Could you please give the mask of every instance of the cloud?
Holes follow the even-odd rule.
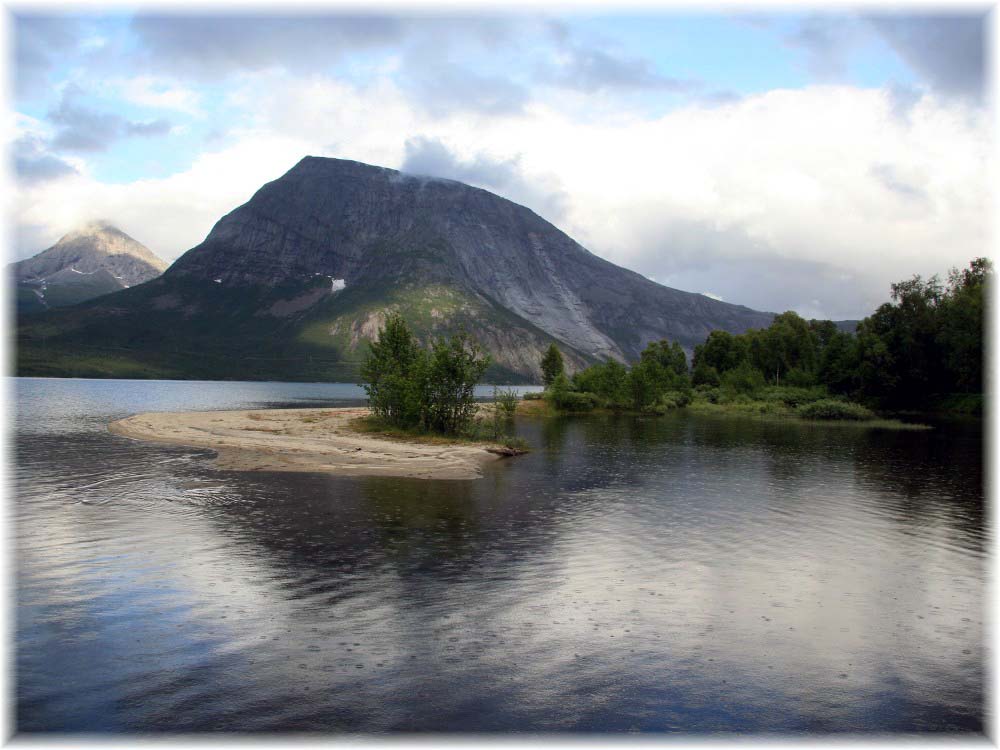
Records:
[[[914,200],[926,202],[928,199],[925,190],[920,186],[900,175],[899,170],[891,164],[879,163],[872,166],[870,172],[875,179],[888,190],[906,200]]]
[[[470,159],[460,159],[439,139],[424,137],[407,139],[404,149],[404,157],[400,170],[411,174],[452,179],[487,189],[532,209],[550,221],[556,221],[564,214],[566,194],[551,177],[525,177],[519,157],[500,159],[479,152]]]
[[[609,127],[554,129],[524,153],[541,153],[566,187],[568,211],[562,226],[596,254],[682,289],[711,289],[730,301],[770,310],[821,308],[838,317],[860,317],[886,298],[890,283],[917,273],[929,275],[987,253],[989,189],[987,166],[990,143],[986,114],[960,110],[927,95],[914,105],[907,121],[895,116],[887,92],[817,85],[801,90],[771,91],[719,109],[695,106],[676,111],[650,123],[635,124],[618,131]],[[510,132],[509,139],[526,138],[525,133]]]
[[[891,83],[887,88],[893,114],[897,117],[905,120],[908,118],[915,105],[919,102],[923,95],[920,91],[912,87],[903,85],[896,83]]]
[[[927,276],[987,253],[989,128],[986,114],[927,93],[912,103],[906,117],[898,117],[890,91],[839,86],[816,86],[751,95],[727,104],[686,106],[651,120],[619,112],[582,119],[545,101],[531,103],[515,118],[434,118],[389,79],[360,87],[318,76],[298,77],[268,72],[249,77],[233,95],[241,100],[241,128],[230,129],[224,144],[199,158],[191,168],[169,177],[111,186],[81,174],[26,187],[19,193],[18,216],[23,223],[50,227],[54,238],[91,212],[109,218],[169,259],[199,242],[215,221],[309,153],[354,159],[471,182],[535,209],[598,255],[684,290],[710,290],[729,301],[768,310],[821,310],[836,318],[862,317],[887,298],[890,283],[917,273]]]
[[[57,126],[51,145],[56,149],[79,152],[98,152],[106,150],[111,144],[122,138],[134,136],[144,137],[165,135],[171,128],[170,122],[162,119],[145,122],[132,122],[117,114],[95,110],[80,103],[84,96],[76,86],[70,86],[65,89],[59,105],[48,113],[48,120]]]
[[[16,251],[14,256],[5,259],[12,262],[30,257],[52,246],[62,235],[54,236],[48,223],[42,224],[34,224],[18,221],[13,228],[13,234]]]
[[[466,67],[452,64],[442,64],[420,71],[420,76],[411,76],[407,89],[415,104],[435,117],[443,117],[462,112],[472,112],[484,115],[508,115],[521,113],[529,99],[529,92],[525,87],[503,76],[476,73]]]
[[[46,16],[14,15],[12,21],[12,36],[16,94],[21,97],[48,91],[48,76],[55,66],[56,62],[78,46],[82,30],[81,23],[78,19],[56,16]]]
[[[201,155],[188,170],[161,179],[145,179],[123,184],[99,182],[85,173],[46,183],[24,186],[17,197],[14,214],[17,218],[18,242],[31,239],[33,246],[18,244],[17,257],[24,257],[52,244],[68,231],[87,221],[102,218],[108,220],[167,260],[171,260],[202,241],[214,224],[225,214],[248,200],[261,185],[279,177],[312,149],[312,145],[297,139],[278,136],[247,135],[237,144],[226,149]]]
[[[400,170],[413,175],[439,177],[457,180],[474,184],[488,185],[507,184],[517,173],[517,163],[515,159],[499,160],[480,155],[470,161],[460,161],[445,145],[441,140],[427,137],[415,137],[407,140],[404,147],[405,155]]]
[[[856,19],[848,16],[825,14],[811,14],[801,21],[792,33],[785,35],[786,44],[805,51],[807,66],[812,74],[824,81],[834,80],[845,75],[848,61],[851,55],[863,42],[866,35],[870,34],[864,25]]]
[[[807,65],[812,74],[822,81],[836,81],[846,77],[852,57],[861,49],[879,40],[887,44],[923,82],[938,94],[980,100],[983,94],[985,13],[981,12],[916,15],[911,13],[851,15],[821,13],[811,14],[798,23],[793,31],[784,36],[786,44],[805,51]],[[905,90],[897,83],[902,95],[900,102],[905,107],[907,98]]]
[[[530,91],[512,72],[535,53],[531,41],[535,39],[536,22],[528,18],[475,16],[461,19],[412,19],[407,23],[393,75],[401,90],[408,95],[413,105],[436,118],[443,118],[458,114],[476,114],[488,116],[519,115],[530,101]]]
[[[37,183],[55,179],[79,173],[76,167],[54,155],[47,152],[44,140],[36,135],[30,134],[23,134],[12,143],[12,154],[14,158],[15,171],[18,179],[24,183]]]
[[[132,19],[131,28],[139,39],[141,47],[140,57],[160,74],[166,71],[178,72],[203,80],[241,72],[278,68],[307,72],[321,71],[348,52],[398,41],[404,33],[405,21],[387,16],[358,16],[336,15],[279,17],[271,16],[229,15],[163,16],[141,15]]]
[[[142,75],[117,81],[116,86],[122,98],[132,103],[151,108],[173,110],[194,115],[201,115],[199,94],[195,91],[172,81],[152,76]]]
[[[702,87],[701,81],[665,76],[647,59],[627,54],[609,47],[607,40],[596,41],[579,39],[567,24],[558,20],[550,20],[542,26],[546,36],[555,47],[553,58],[538,66],[538,80],[543,83],[587,93],[610,92],[625,93],[639,91],[692,92]]]
[[[169,121],[162,119],[142,122],[133,122],[125,121],[122,130],[123,135],[128,136],[136,136],[145,137],[165,135],[171,131],[172,127]]]
[[[194,82],[288,72],[307,77],[327,75],[340,63],[349,61],[352,69],[343,75],[378,76],[384,64],[364,63],[363,54],[374,49],[395,55],[392,70],[400,86],[420,108],[437,118],[468,112],[493,116],[520,113],[530,97],[526,88],[500,69],[491,71],[489,62],[522,44],[514,29],[532,30],[537,24],[529,19],[473,17],[465,18],[327,14],[315,16],[255,16],[243,15],[178,17],[141,15],[133,19],[130,27],[140,41],[139,64],[152,75],[142,77],[164,80],[176,75]],[[166,104],[166,96],[135,90],[131,99]],[[485,63],[472,66],[456,62],[472,58]],[[183,95],[170,91],[175,104]]]
[[[607,91],[620,92],[643,90],[654,90],[676,92],[687,92],[696,89],[701,83],[691,80],[675,78],[660,74],[648,60],[636,57],[618,55],[601,48],[572,43],[567,43],[554,66],[543,70],[540,77],[543,82],[590,93]]]
[[[717,106],[735,104],[742,100],[743,96],[735,92],[727,90],[719,90],[700,95],[695,100],[700,104],[708,106]]]
[[[906,63],[938,93],[979,101],[984,93],[984,41],[986,16],[982,11],[977,13],[955,14],[892,16],[886,15],[868,16],[868,21],[886,40]]]
[[[870,312],[885,299],[888,287],[864,273],[802,253],[802,257],[794,257],[786,248],[774,247],[737,224],[721,227],[711,220],[693,220],[675,216],[666,216],[644,222],[629,255],[628,266],[640,273],[652,275],[660,283],[676,288],[691,290],[710,288],[715,291],[701,293],[712,298],[742,304],[758,310],[781,312],[791,309],[808,318],[847,319]]]

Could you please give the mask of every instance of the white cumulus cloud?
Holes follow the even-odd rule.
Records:
[[[270,71],[246,76],[228,103],[241,109],[244,130],[228,132],[225,147],[205,153],[186,170],[165,178],[107,185],[81,174],[21,188],[19,222],[44,228],[54,238],[81,219],[99,215],[119,222],[123,229],[170,259],[201,241],[214,222],[308,154],[342,157],[398,168],[407,160],[406,142],[446,143],[449,168],[502,164],[509,172],[490,189],[526,204],[561,227],[595,253],[672,286],[689,290],[707,289],[728,301],[774,311],[789,309],[836,318],[864,316],[888,296],[888,283],[918,273],[927,275],[987,253],[990,142],[985,112],[926,94],[902,114],[891,90],[819,85],[793,90],[776,90],[721,105],[692,105],[653,119],[623,111],[579,118],[551,103],[530,102],[518,111],[496,116],[429,114],[386,77],[359,86],[319,76],[293,77]],[[544,186],[544,191],[523,189],[525,185]]]

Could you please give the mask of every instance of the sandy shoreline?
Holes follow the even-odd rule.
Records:
[[[435,445],[404,442],[363,435],[346,428],[349,420],[369,414],[367,408],[295,409],[160,413],[144,413],[110,423],[108,428],[112,433],[140,440],[217,450],[216,467],[228,470],[263,471],[324,472],[348,476],[389,476],[434,479],[474,479],[482,476],[482,465],[500,458],[480,445],[471,444]]]

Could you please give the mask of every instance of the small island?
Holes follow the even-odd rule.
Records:
[[[436,442],[413,440],[402,441],[366,433],[355,425],[370,416],[370,410],[363,407],[160,413],[140,414],[110,423],[111,433],[146,441],[211,449],[217,452],[215,465],[223,470],[334,473],[346,476],[384,476],[435,479],[467,480],[482,477],[482,466],[505,456],[503,447],[489,441],[447,440]]]
[[[220,469],[250,471],[326,472],[350,476],[379,476],[463,480],[480,478],[483,464],[527,452],[526,442],[511,433],[519,397],[511,390],[495,389],[492,403],[475,403],[474,387],[489,365],[489,356],[463,333],[433,341],[429,351],[420,347],[403,318],[391,314],[371,348],[362,373],[370,407],[285,409],[138,414],[109,424],[111,433],[153,442],[208,448],[217,451],[216,464]]]

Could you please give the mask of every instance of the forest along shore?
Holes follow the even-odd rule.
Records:
[[[501,457],[489,451],[489,444],[429,444],[372,437],[350,429],[350,421],[370,415],[367,408],[327,408],[160,413],[140,414],[108,424],[111,433],[146,441],[217,450],[216,467],[226,470],[252,471],[328,472],[348,476],[388,476],[430,479],[474,479],[482,477],[482,466]]]

